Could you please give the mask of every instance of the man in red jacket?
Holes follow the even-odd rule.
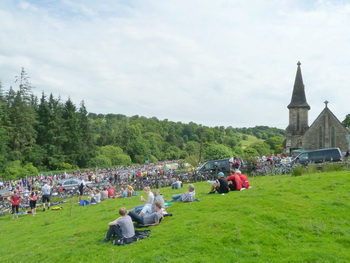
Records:
[[[243,174],[242,174],[240,170],[236,170],[236,175],[237,173],[240,178],[242,182],[242,186],[247,189],[250,187],[250,184],[249,184],[247,176],[246,176]]]
[[[228,181],[230,190],[233,191],[240,191],[242,189],[242,185],[243,183],[241,179],[240,178],[239,174],[233,171],[232,171],[230,176],[226,179]]]

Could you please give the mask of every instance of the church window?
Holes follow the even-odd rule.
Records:
[[[323,133],[321,125],[319,128],[319,147],[320,149],[323,148]]]
[[[335,128],[336,127],[332,126],[330,128],[330,145],[331,147],[335,147]]]
[[[297,115],[297,131],[301,130],[300,129],[300,113],[298,110]]]

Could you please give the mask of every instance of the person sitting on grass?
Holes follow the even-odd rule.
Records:
[[[172,183],[172,189],[180,189],[182,186],[182,182],[178,179],[180,178],[176,178],[176,181]]]
[[[230,176],[226,179],[228,182],[229,187],[231,191],[240,191],[242,188],[242,181],[238,173],[234,171],[232,171]]]
[[[111,186],[110,186],[107,191],[108,191],[108,198],[114,198],[115,196],[115,189]]]
[[[135,207],[132,211],[139,213],[140,211],[140,215],[142,215],[146,212],[144,211],[150,210],[152,209],[152,205],[154,202],[154,194],[151,192],[150,187],[147,186],[146,188],[145,186],[143,190],[146,195],[147,195],[147,199],[146,199],[142,196],[141,195],[141,200],[142,202],[146,202],[146,205],[142,205]]]
[[[220,172],[218,174],[218,180],[213,183],[212,183],[210,192],[207,194],[212,194],[216,192],[218,192],[220,194],[224,194],[229,192],[229,188],[227,180],[224,177],[224,173]]]
[[[103,189],[103,191],[101,191],[101,201],[104,200],[108,199],[108,188],[105,186]]]
[[[163,217],[162,208],[162,204],[158,201],[153,204],[155,212],[151,213],[153,214],[139,215],[133,211],[129,211],[129,213],[128,213],[132,220],[136,222],[140,225],[145,226],[154,226],[158,225]]]
[[[150,214],[154,212],[155,212],[154,205],[153,205],[156,202],[160,202],[162,206],[162,210],[164,215],[165,207],[165,202],[162,194],[161,194],[159,189],[157,189],[153,191],[154,199],[153,198],[153,203],[152,205],[149,205],[148,204],[144,206],[139,214],[140,215]]]
[[[250,183],[249,185],[248,177],[243,174],[242,174],[240,170],[236,170],[236,174],[238,174],[242,182],[242,187],[246,189],[250,188]]]
[[[124,206],[119,209],[119,214],[122,216],[113,221],[108,224],[109,228],[106,235],[106,238],[102,241],[99,243],[105,243],[109,242],[113,235],[117,235],[118,238],[130,238],[134,236],[135,235],[135,231],[133,223],[130,216],[127,214],[127,210]]]
[[[193,184],[189,184],[188,187],[188,191],[184,193],[180,194],[172,195],[172,200],[170,201],[176,201],[191,202],[195,200],[195,189]]]

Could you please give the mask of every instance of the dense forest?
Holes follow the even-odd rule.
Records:
[[[119,114],[103,114],[89,113],[83,100],[78,107],[69,99],[65,101],[43,93],[40,98],[32,94],[32,88],[27,74],[23,68],[21,73],[16,79],[16,90],[12,87],[5,91],[0,82],[0,177],[13,178],[36,174],[40,171],[58,170],[97,167],[101,168],[177,159],[182,159],[193,165],[210,159],[225,158],[231,157],[236,155],[245,157],[262,155],[277,154],[281,152],[284,138],[284,130],[262,126],[258,126],[253,128],[209,127],[191,122],[187,124],[166,120],[159,120],[155,117],[151,118],[136,115],[131,117]],[[262,139],[246,147],[242,147],[242,140],[248,140],[250,135]]]

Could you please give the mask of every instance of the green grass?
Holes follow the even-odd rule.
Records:
[[[249,147],[251,144],[259,142],[264,142],[264,140],[260,139],[259,139],[255,136],[249,135],[245,135],[249,138],[246,140],[241,140],[242,147],[243,149]]]
[[[159,226],[148,228],[152,231],[149,238],[124,246],[114,246],[110,244],[98,244],[104,237],[107,230],[107,223],[117,218],[118,208],[124,206],[131,208],[140,203],[139,197],[105,200],[100,205],[80,207],[76,200],[70,204],[64,204],[64,210],[57,211],[38,212],[37,216],[23,215],[17,220],[12,220],[9,215],[0,218],[0,262],[182,262],[350,262],[350,256],[350,187],[350,173],[342,171],[310,174],[295,177],[289,176],[271,176],[251,178],[252,189],[221,195],[217,194],[207,195],[209,184],[205,182],[195,184],[197,196],[202,202],[184,203],[174,203],[168,209],[174,217],[166,217]],[[183,192],[186,188],[180,190],[161,189],[166,199],[170,198],[171,194]]]

